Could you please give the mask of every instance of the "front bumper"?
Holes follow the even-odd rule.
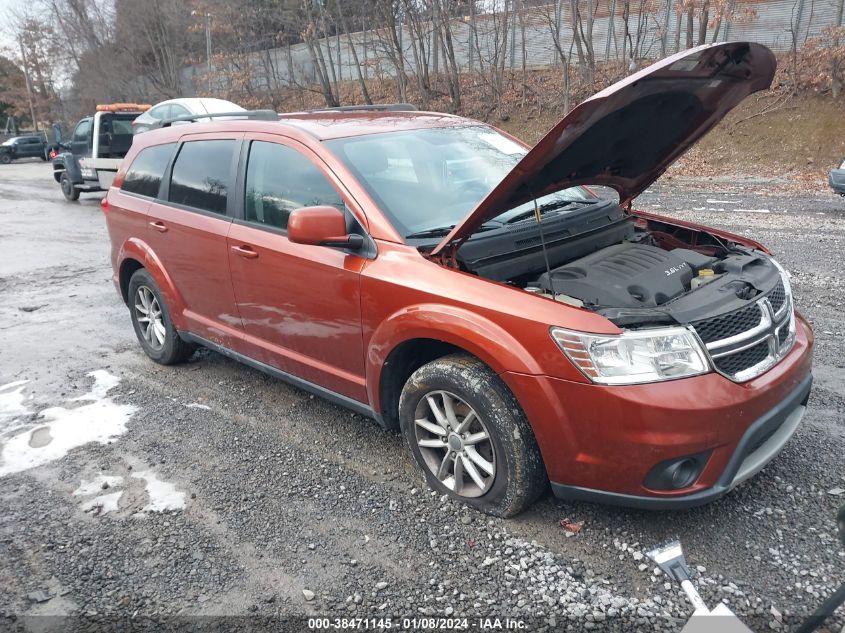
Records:
[[[607,386],[506,372],[501,375],[522,405],[534,431],[554,491],[558,497],[648,508],[688,507],[713,501],[760,470],[781,450],[800,423],[811,386],[812,332],[804,319],[796,313],[796,341],[789,353],[771,369],[746,383],[736,383],[716,373],[681,380],[629,386]],[[652,470],[666,461],[705,454],[703,465],[693,481],[680,489],[662,489],[646,483]]]
[[[738,444],[721,476],[713,486],[699,492],[677,497],[655,497],[631,495],[591,489],[552,482],[551,486],[555,496],[562,499],[579,500],[646,509],[683,509],[705,504],[720,498],[736,486],[757,474],[778,454],[797,429],[804,414],[812,383],[812,375],[808,375],[799,387],[786,399],[751,425]]]

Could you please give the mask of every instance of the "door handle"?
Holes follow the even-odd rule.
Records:
[[[237,254],[247,259],[253,259],[258,258],[259,254],[249,246],[243,245],[245,246],[232,246],[231,250]]]
[[[168,228],[164,223],[157,221],[152,221],[148,224],[155,230],[162,233],[167,232]]]

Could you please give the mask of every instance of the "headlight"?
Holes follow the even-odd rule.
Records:
[[[698,339],[691,331],[683,327],[668,327],[652,329],[630,330],[620,335],[598,335],[557,328],[551,328],[551,335],[570,360],[593,382],[612,385],[647,383],[700,375],[710,371],[710,365]]]

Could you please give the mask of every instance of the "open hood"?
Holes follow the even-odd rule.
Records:
[[[599,92],[576,107],[542,138],[486,197],[430,253],[435,256],[450,244],[463,242],[485,222],[525,202],[576,185],[603,185],[612,187],[619,193],[621,204],[625,206],[654,182],[679,156],[705,134],[749,94],[770,87],[776,67],[776,59],[769,49],[759,44],[746,42],[730,42],[697,47],[664,59]]]

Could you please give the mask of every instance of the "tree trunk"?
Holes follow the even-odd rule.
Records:
[[[682,24],[682,14],[680,11],[676,13],[677,20],[674,37],[674,53],[680,52],[680,39]]]
[[[346,35],[348,45],[353,61],[356,70],[357,80],[362,93],[363,98],[366,104],[372,105],[372,100],[370,96],[358,57],[356,48],[342,10],[342,2],[337,2],[338,17],[341,28]]]
[[[580,31],[580,26],[581,18],[578,0],[570,0],[570,15],[572,31],[578,59],[578,67],[581,78],[584,82],[588,80],[588,75],[587,64],[581,40]]]
[[[694,9],[691,5],[687,12],[686,37],[686,48],[688,49],[692,48],[693,44],[694,26]]]
[[[699,18],[699,22],[698,45],[700,46],[706,43],[706,39],[709,17],[709,6],[710,4],[709,0],[704,0]]]
[[[630,6],[630,0],[624,0],[623,5],[622,13],[624,29],[623,32],[622,61],[626,68],[628,65],[628,47],[630,39],[629,30]]]

